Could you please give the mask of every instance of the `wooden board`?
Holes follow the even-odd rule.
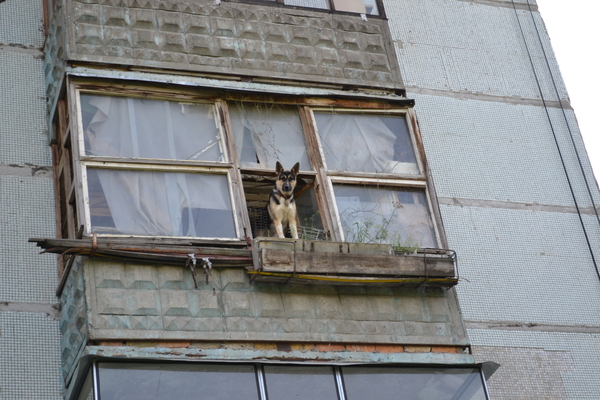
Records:
[[[453,260],[449,258],[427,257],[423,256],[343,253],[331,253],[311,252],[263,248],[256,249],[258,258],[261,262],[262,271],[266,272],[318,274],[357,275],[413,276],[418,277],[454,277],[454,271]]]

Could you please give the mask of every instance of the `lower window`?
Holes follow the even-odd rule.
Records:
[[[484,400],[489,399],[481,370],[476,366],[455,367],[359,366],[222,363],[126,363],[96,362],[93,367],[91,377],[86,378],[78,399],[125,400],[140,400],[153,399],[176,400],[202,399],[221,400],[361,400],[368,399],[389,400]]]

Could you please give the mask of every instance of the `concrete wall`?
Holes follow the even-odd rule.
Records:
[[[416,100],[416,110],[430,167],[432,171],[450,247],[458,252],[460,275],[466,279],[456,287],[475,356],[478,361],[493,360],[504,365],[489,382],[492,399],[596,399],[600,391],[597,361],[600,355],[600,284],[584,234],[585,227],[595,258],[599,261],[600,227],[591,207],[600,197],[568,97],[541,18],[533,1],[498,1],[426,0],[418,2],[403,0],[385,2],[390,25],[408,95]],[[574,197],[581,212],[581,218],[577,213]],[[584,173],[592,195],[588,193]]]
[[[401,89],[402,85],[386,21],[375,17],[364,22],[359,15],[347,15],[289,8],[265,7],[240,3],[223,2],[216,4],[214,0],[184,0],[136,1],[124,3],[102,0],[63,0],[58,2],[55,14],[58,22],[69,21],[63,24],[55,24],[50,31],[51,37],[46,46],[48,68],[47,73],[50,98],[56,94],[55,82],[60,82],[62,71],[60,58],[74,61],[157,68],[202,73],[230,74],[265,79],[290,80],[346,86],[370,86],[388,89]]]
[[[0,102],[2,106],[0,131],[0,399],[61,399],[63,385],[60,374],[60,340],[58,302],[55,293],[57,283],[56,256],[39,254],[35,246],[26,242],[32,236],[54,236],[54,204],[50,149],[47,144],[42,45],[44,40],[42,25],[42,2],[10,0],[0,4]]]
[[[112,341],[113,343],[146,340],[162,342],[171,341],[326,343],[340,343],[442,346],[466,346],[467,342],[453,290],[361,287],[343,287],[265,283],[250,284],[244,268],[214,269],[207,282],[199,275],[199,288],[195,290],[191,273],[183,267],[147,265],[142,264],[80,259],[71,272],[62,296],[63,364],[65,376],[70,376],[88,337],[94,343]],[[285,353],[273,352],[272,357],[286,357]],[[366,359],[374,361],[377,356],[365,354]],[[429,362],[426,357],[419,362]]]

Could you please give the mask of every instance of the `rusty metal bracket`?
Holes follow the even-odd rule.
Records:
[[[209,258],[202,258],[202,264],[206,278],[206,284],[210,283],[209,282],[209,277],[212,273],[212,263],[211,263]]]
[[[189,267],[191,272],[194,284],[195,289],[199,289],[198,288],[196,277],[196,265],[197,259],[195,258],[195,254],[191,253],[189,255],[188,253],[188,258],[186,261],[186,266]]]

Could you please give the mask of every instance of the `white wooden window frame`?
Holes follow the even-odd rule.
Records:
[[[92,89],[80,82],[70,84],[69,114],[75,116],[69,120],[71,132],[76,133],[72,139],[73,172],[75,186],[77,220],[84,226],[83,236],[92,236],[92,230],[88,194],[87,168],[94,168],[226,175],[233,215],[236,237],[227,240],[244,240],[251,235],[245,198],[242,185],[242,174],[255,169],[239,167],[229,119],[228,102],[224,97],[191,101],[183,95],[180,100],[175,92],[162,91],[163,95],[142,96],[138,91],[115,90],[110,87],[104,88],[100,85]],[[409,105],[367,108],[313,106],[314,98],[298,105],[310,159],[314,169],[300,172],[307,178],[314,179],[320,190],[316,193],[325,230],[329,231],[330,240],[344,241],[344,235],[334,193],[334,184],[353,184],[365,187],[379,187],[419,189],[424,192],[438,247],[445,248],[446,244],[437,204],[422,147],[413,109]],[[144,98],[213,105],[215,118],[219,132],[224,160],[220,162],[211,162],[157,159],[136,159],[85,155],[83,128],[80,98],[81,93],[114,96]],[[418,169],[420,174],[365,173],[328,170],[319,135],[314,112],[332,112],[349,114],[358,113],[386,116],[404,116]],[[105,236],[150,237],[155,236],[101,234]],[[249,102],[261,102],[255,95]],[[210,240],[224,240],[220,238],[201,237]]]
[[[417,134],[409,120],[415,117],[411,109],[371,110],[351,108],[334,108],[312,107],[309,109],[313,130],[314,140],[318,145],[318,152],[313,153],[320,158],[312,162],[322,165],[323,172],[322,176],[327,178],[323,180],[330,204],[330,220],[333,224],[334,237],[336,241],[345,241],[340,215],[333,188],[334,184],[352,184],[364,187],[374,187],[420,189],[424,192],[433,225],[436,243],[438,247],[445,247],[438,220],[434,211],[437,204],[434,204],[429,188],[430,184],[427,174],[426,164],[416,140]],[[366,173],[330,170],[327,166],[327,162],[319,135],[314,113],[319,112],[331,113],[332,111],[339,114],[356,114],[380,116],[399,116],[404,117],[418,168],[420,173],[413,175]]]
[[[84,236],[92,236],[92,229],[87,174],[88,168],[94,168],[112,170],[190,173],[198,174],[226,175],[236,238],[222,238],[202,237],[202,239],[219,241],[226,240],[244,239],[241,217],[239,211],[241,209],[240,194],[235,192],[237,185],[233,185],[234,177],[234,165],[231,161],[220,115],[219,108],[223,106],[221,101],[197,101],[181,100],[187,103],[211,105],[219,134],[221,150],[224,160],[220,162],[211,162],[161,159],[91,156],[85,154],[83,126],[81,107],[81,94],[103,95],[114,97],[136,98],[134,94],[129,95],[117,94],[110,91],[102,91],[81,89],[73,85],[71,93],[77,117],[72,119],[77,125],[71,128],[73,132],[77,132],[77,140],[73,140],[73,162],[75,169],[75,176],[79,189],[76,193],[80,207],[77,207],[79,221],[83,222],[84,230]],[[121,237],[158,237],[154,236],[121,234],[96,234],[100,236]],[[178,98],[169,98],[151,97],[152,100],[176,101]],[[190,237],[168,236],[170,238],[190,239]]]

